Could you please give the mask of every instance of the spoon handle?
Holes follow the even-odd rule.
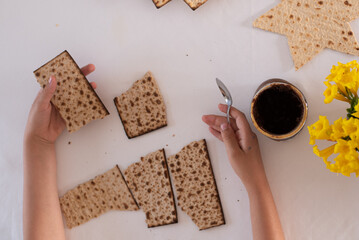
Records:
[[[229,116],[231,105],[228,105],[227,112],[227,120],[230,125],[230,114]]]

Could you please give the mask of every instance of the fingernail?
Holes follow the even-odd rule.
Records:
[[[50,86],[51,84],[51,83],[53,80],[53,76],[50,76],[49,81],[48,82]]]
[[[224,124],[221,124],[220,128],[221,126],[221,130],[223,130],[223,131],[227,129],[228,129],[228,124],[226,123],[222,123]]]

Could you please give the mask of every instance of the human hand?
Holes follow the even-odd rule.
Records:
[[[51,75],[49,82],[46,87],[41,89],[38,94],[33,103],[29,114],[28,121],[26,126],[24,138],[25,142],[29,142],[42,144],[49,145],[53,145],[57,138],[62,133],[66,126],[64,121],[57,110],[50,101],[54,94],[56,90],[57,83],[55,77]],[[95,70],[95,66],[93,64],[89,64],[81,69],[82,72],[85,76],[91,73]],[[92,87],[96,90],[96,83],[91,82]]]
[[[235,108],[231,106],[230,115],[231,117],[229,125],[226,117],[214,115],[205,115],[201,118],[209,127],[209,131],[217,138],[225,144],[226,150],[231,166],[235,172],[240,178],[248,191],[256,187],[260,186],[260,184],[267,182],[259,146],[256,134],[252,131],[248,122],[244,114]],[[218,109],[225,114],[227,111],[227,105],[219,104]]]

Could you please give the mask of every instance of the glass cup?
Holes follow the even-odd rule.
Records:
[[[282,141],[292,138],[298,134],[303,128],[306,122],[308,111],[308,104],[302,92],[292,84],[282,79],[271,79],[262,83],[257,90],[253,98],[251,105],[251,119],[256,129],[264,135],[273,140]]]

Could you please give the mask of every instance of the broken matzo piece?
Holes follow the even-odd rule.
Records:
[[[157,84],[151,72],[148,72],[142,79],[135,82],[131,88],[120,96],[115,98],[114,101],[127,136],[130,139],[147,133],[163,127],[167,126],[167,120],[165,104]]]
[[[195,10],[206,2],[208,1],[206,0],[183,0],[193,9],[191,10]]]
[[[55,76],[57,81],[57,86],[56,91],[51,101],[64,120],[67,128],[69,132],[74,132],[93,120],[102,118],[110,114],[80,69],[69,53],[65,51],[38,69],[34,71],[38,83],[44,88],[48,83],[50,76]]]
[[[131,193],[128,188],[120,170],[118,166],[116,166],[103,174],[96,177],[94,179],[84,183],[69,191],[63,196],[60,199],[60,206],[65,218],[68,228],[78,226],[110,210],[120,210],[124,211],[126,210],[131,211],[139,209]]]
[[[170,179],[164,150],[162,149],[149,154],[144,157],[141,157],[141,161],[131,165],[126,169],[124,173],[128,186],[131,190],[137,202],[146,214],[146,222],[149,228],[159,226],[170,224],[178,222],[177,217],[177,213]]]
[[[225,224],[225,221],[220,199],[217,188],[207,148],[205,139],[193,142],[186,146],[178,153],[168,158],[168,162],[173,181],[176,189],[178,204],[185,213],[190,216],[192,220],[198,227],[201,230]]]
[[[160,8],[172,0],[152,0],[156,7],[159,8]]]

